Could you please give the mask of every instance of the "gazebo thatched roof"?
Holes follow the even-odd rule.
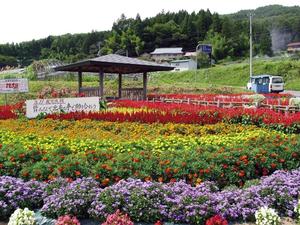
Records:
[[[58,71],[82,72],[93,72],[97,73],[101,72],[106,73],[117,73],[121,74],[140,73],[160,71],[169,71],[174,69],[174,67],[166,65],[163,65],[152,62],[141,60],[134,58],[127,57],[114,54],[108,54],[110,55],[101,56],[96,58],[90,59],[85,60],[70,64],[62,66],[56,67],[55,70]]]

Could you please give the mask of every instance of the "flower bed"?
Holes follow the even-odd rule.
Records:
[[[272,110],[264,109],[222,108],[182,104],[156,103],[137,101],[120,100],[122,101],[114,101],[109,110],[91,113],[77,112],[48,115],[46,118],[49,118],[59,120],[81,120],[86,119],[116,122],[124,122],[157,123],[199,124],[201,125],[210,124],[215,124],[221,122],[229,123],[250,124],[262,127],[265,127],[290,133],[300,133],[300,113],[288,114],[278,113]],[[15,105],[10,107],[2,107],[2,112],[0,119],[7,119],[16,118],[23,113],[21,110],[14,110]],[[23,105],[18,105],[19,109]]]
[[[3,128],[0,128],[0,142],[3,144],[12,144],[21,145],[27,148],[34,146],[47,151],[52,150],[61,146],[65,146],[74,152],[78,152],[84,150],[91,150],[100,148],[104,146],[122,151],[125,146],[129,146],[139,145],[142,149],[147,150],[149,145],[158,152],[165,150],[160,147],[160,143],[165,143],[165,148],[171,147],[175,140],[181,141],[182,145],[186,145],[185,151],[199,146],[229,146],[256,141],[267,141],[278,135],[283,138],[288,137],[288,135],[275,131],[271,131],[253,126],[249,126],[222,124],[200,126],[192,125],[168,124],[164,126],[161,124],[154,124],[147,126],[130,123],[122,123],[100,122],[87,120],[75,122],[71,121],[60,121],[47,119],[36,123],[32,121],[27,121],[23,122],[17,121],[7,121],[0,123]],[[85,140],[81,140],[84,135]],[[20,127],[16,126],[20,123]]]
[[[246,180],[269,174],[278,169],[291,169],[299,167],[300,145],[298,138],[282,134],[274,131],[254,130],[253,135],[247,130],[241,134],[204,136],[199,138],[190,136],[184,137],[176,136],[164,137],[153,140],[141,140],[117,143],[104,140],[73,140],[65,138],[53,138],[47,137],[41,138],[31,135],[19,136],[11,132],[1,132],[2,145],[0,151],[0,175],[9,175],[27,179],[32,178],[40,180],[47,180],[59,176],[75,179],[84,176],[91,176],[97,179],[104,186],[114,183],[123,178],[135,177],[145,180],[155,180],[163,182],[173,182],[180,179],[185,179],[188,183],[197,184],[205,180],[215,181],[221,185],[236,184],[242,185]],[[245,139],[247,133],[251,135]]]
[[[232,124],[236,123],[241,124],[251,124],[262,127],[265,127],[290,133],[300,133],[300,113],[290,114],[287,115],[267,109],[252,109],[232,108],[226,109],[222,108],[201,106],[182,104],[156,103],[137,101],[131,101],[123,100],[121,101],[115,101],[113,105],[114,109],[112,110],[90,113],[79,112],[71,113],[47,115],[47,118],[58,120],[81,120],[86,119],[106,121],[117,122],[126,122],[155,123],[162,123],[201,124],[199,125],[210,124],[215,124],[221,122]],[[128,108],[127,112],[124,108]]]
[[[148,98],[152,99],[153,98],[158,98],[179,99],[189,99],[205,101],[213,101],[232,102],[242,102],[246,103],[253,102],[253,98],[247,98],[247,96],[252,96],[256,94],[252,93],[239,93],[237,94],[150,94],[149,93]],[[292,95],[290,94],[277,94],[272,93],[268,94],[262,94],[263,97],[265,97],[264,103],[279,105],[285,104],[287,102],[288,104],[288,99],[292,97]]]
[[[36,141],[32,145],[37,145],[36,140],[39,138],[44,138],[59,139],[63,137],[68,137],[68,139],[81,139],[85,136],[85,139],[104,140],[112,140],[116,142],[133,141],[140,139],[154,140],[160,137],[166,137],[174,135],[182,137],[192,136],[195,137],[203,137],[213,135],[229,135],[234,136],[238,133],[252,132],[258,135],[262,132],[269,132],[268,130],[259,128],[255,126],[248,125],[228,124],[222,123],[211,125],[200,126],[195,124],[176,124],[172,123],[164,124],[157,123],[149,124],[124,122],[123,123],[89,120],[88,119],[75,121],[67,120],[54,120],[50,119],[38,120],[17,120],[11,119],[9,120],[0,120],[0,129],[2,142],[9,143],[6,141],[15,142],[18,138],[15,136],[27,136],[29,140]],[[10,131],[14,133],[10,135],[11,134],[1,131]],[[26,145],[30,145],[30,143],[22,143]],[[8,134],[10,136],[4,139]]]
[[[129,215],[132,220],[136,222],[154,223],[158,220],[186,224],[203,224],[206,220],[217,214],[230,221],[253,221],[255,217],[255,212],[263,206],[267,206],[276,209],[280,216],[284,216],[295,217],[296,215],[294,211],[297,205],[300,191],[300,169],[288,172],[278,171],[269,177],[265,177],[244,189],[219,190],[217,186],[211,182],[206,182],[196,187],[191,186],[182,181],[173,183],[165,184],[153,182],[144,182],[132,179],[127,180],[123,180],[112,186],[102,189],[97,184],[93,179],[89,178],[79,179],[70,183],[61,179],[56,180],[49,183],[40,185],[40,192],[44,194],[39,195],[37,202],[42,202],[42,214],[55,218],[68,214],[80,217],[88,217],[93,218],[99,221],[104,221],[109,214],[113,214],[118,209]],[[15,178],[4,177],[0,177],[0,190],[5,188],[5,182],[7,178],[18,185],[11,186],[11,191],[15,191],[16,195],[7,194],[5,195],[0,195],[0,202],[11,206],[10,214],[16,208],[24,203],[23,198],[27,196],[26,189],[21,185],[28,185],[28,183]],[[5,208],[1,207],[0,212],[1,218],[9,215],[3,213]],[[31,209],[39,208],[39,205],[24,205]],[[15,203],[13,206],[11,202]]]

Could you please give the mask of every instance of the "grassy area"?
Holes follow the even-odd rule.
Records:
[[[149,77],[149,92],[154,93],[220,93],[241,92],[245,92],[244,86],[245,88],[249,75],[249,64],[244,62],[242,63],[238,63],[226,65],[218,65],[214,67],[195,71],[177,72],[172,72],[152,73]],[[286,84],[286,89],[293,90],[300,90],[300,61],[285,60],[265,61],[258,60],[254,62],[253,74],[270,74],[283,76]],[[8,103],[16,102],[23,99],[36,98],[37,94],[45,87],[53,87],[58,89],[65,88],[70,88],[73,90],[77,90],[77,81],[65,81],[54,80],[50,81],[30,81],[29,83],[30,93],[22,94],[8,95]],[[123,81],[123,87],[142,87],[142,80],[139,76],[137,80],[132,78],[125,78]],[[105,79],[105,90],[111,90],[110,94],[117,94],[117,85],[118,83],[116,79]],[[97,77],[89,77],[87,76],[83,85],[86,86],[98,86]],[[4,95],[0,95],[0,104],[4,104]]]
[[[180,73],[169,72],[157,74],[154,74],[150,83],[153,86],[170,86],[170,85],[182,87],[194,87],[198,88],[203,87],[208,87],[211,85],[218,87],[224,86],[237,87],[245,87],[249,77],[249,63],[240,63],[238,64],[234,64],[223,66],[216,66],[211,68],[194,71],[178,72]],[[254,61],[253,70],[255,74],[267,74],[278,75],[283,76],[286,84],[286,89],[300,90],[300,61],[285,60],[283,61]]]

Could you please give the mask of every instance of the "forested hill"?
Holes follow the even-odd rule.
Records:
[[[69,34],[58,36],[50,36],[46,38],[17,44],[8,44],[0,45],[0,67],[4,65],[14,65],[21,64],[22,66],[30,64],[33,60],[46,59],[57,59],[69,62],[108,53],[129,54],[129,56],[139,56],[144,53],[148,53],[152,51],[157,47],[172,47],[176,46],[183,47],[185,51],[192,51],[199,42],[211,43],[213,46],[213,57],[217,60],[227,58],[232,59],[248,56],[249,36],[248,38],[249,27],[248,18],[249,10],[245,10],[229,15],[221,15],[205,10],[189,13],[183,10],[175,13],[167,12],[162,12],[154,17],[143,19],[138,15],[134,18],[126,18],[124,14],[114,23],[111,31],[95,32],[80,34]],[[300,6],[288,7],[277,5],[273,5],[259,8],[254,11],[254,22],[253,26],[254,36],[254,54],[268,55],[272,55],[274,50],[285,49],[288,42],[295,41],[300,41]],[[95,28],[99,30],[102,28]]]
[[[273,18],[279,19],[283,19],[279,17],[295,17],[299,16],[300,11],[300,7],[298,6],[287,7],[279,5],[270,5],[268,6],[260,7],[254,10],[242,10],[236,13],[227,15],[228,16],[232,17],[234,19],[247,19],[250,12],[254,13],[255,14],[255,18],[260,19],[275,19]]]

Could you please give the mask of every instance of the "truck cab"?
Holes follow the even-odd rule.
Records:
[[[284,90],[284,82],[282,77],[281,76],[265,75],[259,75],[255,76],[251,76],[249,81],[247,84],[247,89],[255,91],[257,93],[276,93],[283,92]]]

